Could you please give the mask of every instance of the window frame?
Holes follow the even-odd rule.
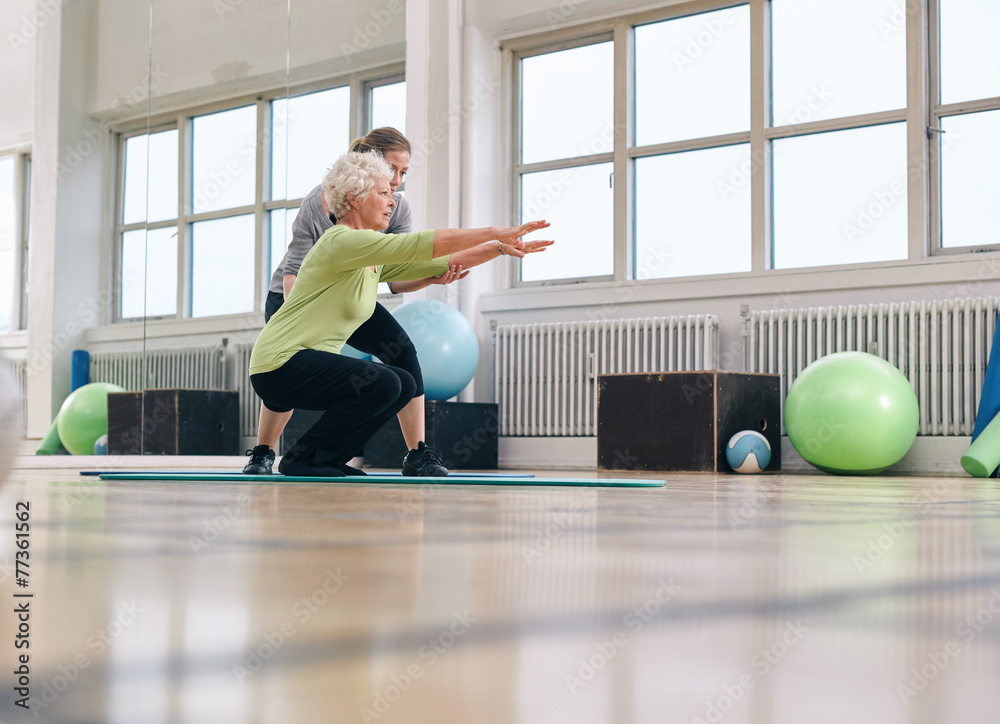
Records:
[[[942,190],[941,147],[946,140],[942,131],[942,118],[958,116],[985,111],[1000,110],[1000,96],[989,98],[945,104],[941,104],[941,73],[940,0],[927,0],[928,49],[929,67],[927,92],[928,104],[928,116],[927,134],[929,143],[928,156],[928,174],[930,181],[930,199],[929,208],[930,246],[931,256],[951,256],[990,251],[1000,251],[1000,243],[994,244],[961,246],[948,248],[943,247]]]
[[[238,96],[207,104],[194,105],[119,124],[112,129],[116,135],[115,152],[115,195],[112,249],[114,285],[112,323],[130,323],[141,321],[143,317],[125,317],[121,315],[122,291],[122,235],[125,231],[177,226],[178,260],[177,313],[145,318],[159,320],[184,320],[240,317],[262,312],[272,271],[270,267],[270,212],[279,209],[294,209],[301,205],[303,197],[271,200],[269,190],[271,143],[270,134],[271,102],[341,87],[349,87],[350,95],[348,143],[360,135],[359,130],[366,125],[371,88],[403,78],[403,63],[396,63],[365,71]],[[192,130],[194,118],[252,105],[256,107],[256,144],[255,191],[253,203],[221,210],[193,213],[190,183],[192,168]],[[246,215],[254,214],[255,241],[254,308],[242,313],[196,317],[191,317],[192,271],[192,225],[197,222]],[[178,130],[178,208],[176,217],[164,221],[123,224],[125,141],[132,137],[174,129]]]
[[[402,82],[406,80],[404,72],[392,73],[394,74],[385,75],[365,81],[363,85],[363,94],[364,102],[361,109],[361,116],[359,120],[359,128],[361,131],[358,135],[364,135],[373,129],[373,91],[377,88]]]
[[[510,189],[511,199],[510,213],[514,223],[520,223],[522,176],[531,173],[567,169],[612,162],[613,178],[621,178],[622,167],[616,154],[617,142],[611,152],[585,156],[578,156],[539,162],[522,163],[522,122],[520,110],[522,101],[522,61],[527,58],[609,41],[613,41],[614,65],[614,123],[618,129],[618,73],[617,32],[615,27],[551,43],[529,45],[513,50],[512,61],[513,69],[512,94],[517,110],[514,115],[510,133],[511,163],[512,172]],[[617,217],[615,213],[614,226],[613,273],[607,275],[563,278],[552,280],[522,281],[520,272],[521,266],[509,260],[511,277],[514,285],[520,287],[531,287],[567,284],[595,281],[613,281],[618,278],[615,272],[619,265],[617,240],[619,235]],[[616,211],[618,187],[625,185],[615,183],[614,189]]]
[[[29,283],[28,274],[30,229],[31,157],[31,147],[16,147],[0,151],[0,156],[13,158],[13,198],[14,214],[13,247],[14,251],[13,262],[14,274],[12,296],[10,300],[11,306],[7,329],[0,334],[6,336],[24,332],[27,328]]]
[[[902,108],[782,126],[772,126],[770,0],[693,0],[654,10],[638,11],[603,20],[562,23],[561,27],[527,35],[520,33],[500,38],[508,93],[506,118],[508,146],[510,217],[513,222],[520,218],[520,177],[529,166],[520,163],[521,108],[520,87],[521,60],[525,57],[571,48],[611,36],[614,41],[615,140],[613,153],[615,177],[627,179],[627,183],[614,185],[614,273],[610,276],[521,282],[519,263],[509,260],[509,285],[512,289],[585,283],[613,282],[655,286],[675,282],[757,278],[900,267],[934,263],[935,257],[950,256],[955,261],[977,251],[1000,251],[1000,245],[942,249],[940,219],[940,170],[932,136],[940,117],[1000,108],[1000,97],[940,106],[936,101],[939,68],[938,41],[938,0],[919,0],[905,5],[906,105]],[[772,142],[779,139],[896,122],[905,123],[907,167],[907,252],[905,258],[875,263],[861,262],[782,269],[773,269]],[[751,157],[751,271],[696,276],[636,280],[634,266],[634,206],[635,158],[749,142]],[[749,6],[751,97],[749,132],[643,146],[634,145],[634,28],[642,25],[741,6]]]

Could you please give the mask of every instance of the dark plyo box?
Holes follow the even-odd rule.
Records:
[[[498,468],[498,445],[499,423],[498,406],[493,403],[444,402],[429,400],[425,404],[425,442],[440,455],[445,466],[450,470],[494,470]],[[392,418],[364,446],[365,465],[371,467],[400,468],[407,450],[397,418]]]
[[[597,428],[598,465],[599,469],[680,472],[732,472],[725,455],[725,448],[732,435],[743,430],[754,430],[764,435],[771,448],[771,459],[766,471],[780,471],[780,400],[779,375],[717,371],[703,371],[600,375],[598,386]]]
[[[237,391],[173,389],[150,389],[143,392],[108,393],[108,455],[239,455],[239,441],[238,416],[239,396]]]

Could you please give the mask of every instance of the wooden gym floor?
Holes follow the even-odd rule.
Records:
[[[996,724],[1000,715],[1000,489],[997,481],[962,478],[840,478],[822,475],[671,475],[662,489],[625,489],[378,485],[291,486],[97,481],[70,470],[14,470],[0,494],[0,721],[130,724],[192,722],[219,724],[340,722],[502,724],[600,723],[911,724]],[[30,503],[30,574],[25,588],[16,586],[14,517],[18,500]],[[28,688],[37,717],[16,707],[20,653],[29,653]],[[29,601],[28,649],[16,649],[20,605]],[[544,472],[548,476],[596,476],[589,471]]]

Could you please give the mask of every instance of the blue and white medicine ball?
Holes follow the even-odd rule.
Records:
[[[762,472],[769,464],[771,456],[771,451],[768,441],[760,432],[746,430],[737,433],[729,440],[726,450],[726,459],[732,469],[738,473],[754,474]]]

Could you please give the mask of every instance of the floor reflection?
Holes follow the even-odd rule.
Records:
[[[1000,598],[1000,488],[990,480],[805,476],[673,476],[663,489],[265,485],[101,482],[67,473],[15,472],[0,495],[1,510],[13,512],[16,500],[30,500],[31,518],[31,703],[42,721],[61,722],[556,722],[899,723],[996,721]],[[0,541],[4,590],[15,594],[13,523]],[[16,712],[13,676],[3,674],[0,720]],[[14,614],[0,614],[0,637],[12,642],[18,622]]]

